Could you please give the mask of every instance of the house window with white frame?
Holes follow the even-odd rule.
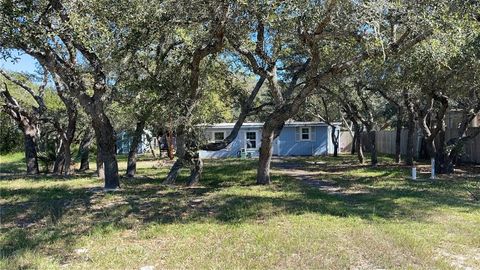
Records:
[[[213,132],[213,141],[216,143],[221,142],[223,141],[225,137],[225,133],[223,131],[221,132]]]
[[[311,139],[311,128],[309,127],[302,127],[300,131],[301,131],[300,134],[300,139],[303,141],[310,141]]]
[[[257,132],[246,132],[246,148],[249,149],[255,149],[257,148],[256,133]]]

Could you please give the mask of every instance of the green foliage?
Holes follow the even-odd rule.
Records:
[[[0,153],[4,154],[5,153],[9,153],[19,151],[23,146],[23,135],[19,130],[15,122],[11,118],[11,117],[7,115],[2,111],[0,111]]]

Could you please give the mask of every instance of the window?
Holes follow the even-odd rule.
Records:
[[[256,132],[246,132],[246,148],[249,149],[255,149],[257,148],[256,141]]]
[[[214,132],[213,135],[214,139],[213,137],[214,142],[222,142],[224,140],[225,136],[224,132]]]
[[[310,128],[308,127],[305,127],[301,128],[301,140],[304,141],[309,141],[310,139]]]

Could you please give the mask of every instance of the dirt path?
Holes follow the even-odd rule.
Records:
[[[278,159],[274,159],[272,164],[273,169],[284,175],[290,176],[302,182],[303,184],[317,188],[320,190],[330,194],[334,194],[343,195],[352,194],[367,193],[367,191],[355,189],[347,188],[339,186],[337,182],[333,180],[325,178],[325,174],[320,167],[324,163],[316,163],[308,164],[300,162],[294,160]],[[312,165],[318,165],[318,168],[312,168],[311,164]]]

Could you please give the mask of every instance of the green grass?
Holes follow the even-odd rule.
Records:
[[[334,269],[357,268],[430,268],[449,269],[470,267],[474,270],[480,263],[480,205],[471,198],[465,188],[479,179],[456,176],[425,182],[408,181],[408,168],[396,168],[388,157],[382,157],[382,165],[377,168],[356,165],[353,157],[288,159],[276,163],[299,164],[316,179],[331,181],[345,192],[338,193],[321,190],[317,185],[288,176],[277,168],[273,170],[273,184],[269,186],[254,186],[256,161],[235,159],[206,161],[203,178],[199,187],[189,188],[182,185],[186,180],[186,172],[182,173],[178,186],[160,185],[168,170],[168,165],[162,166],[151,160],[139,162],[138,176],[134,179],[122,179],[122,188],[119,192],[107,193],[101,192],[102,182],[94,177],[93,171],[68,178],[45,176],[27,178],[19,173],[14,164],[21,164],[21,155],[2,157],[0,171],[8,170],[17,173],[2,176],[0,180],[1,227],[0,245],[1,249],[0,269],[138,269],[143,266],[152,265],[157,269],[196,268],[309,268]],[[125,160],[121,158],[120,168],[125,169]],[[87,249],[81,254],[77,249]]]

